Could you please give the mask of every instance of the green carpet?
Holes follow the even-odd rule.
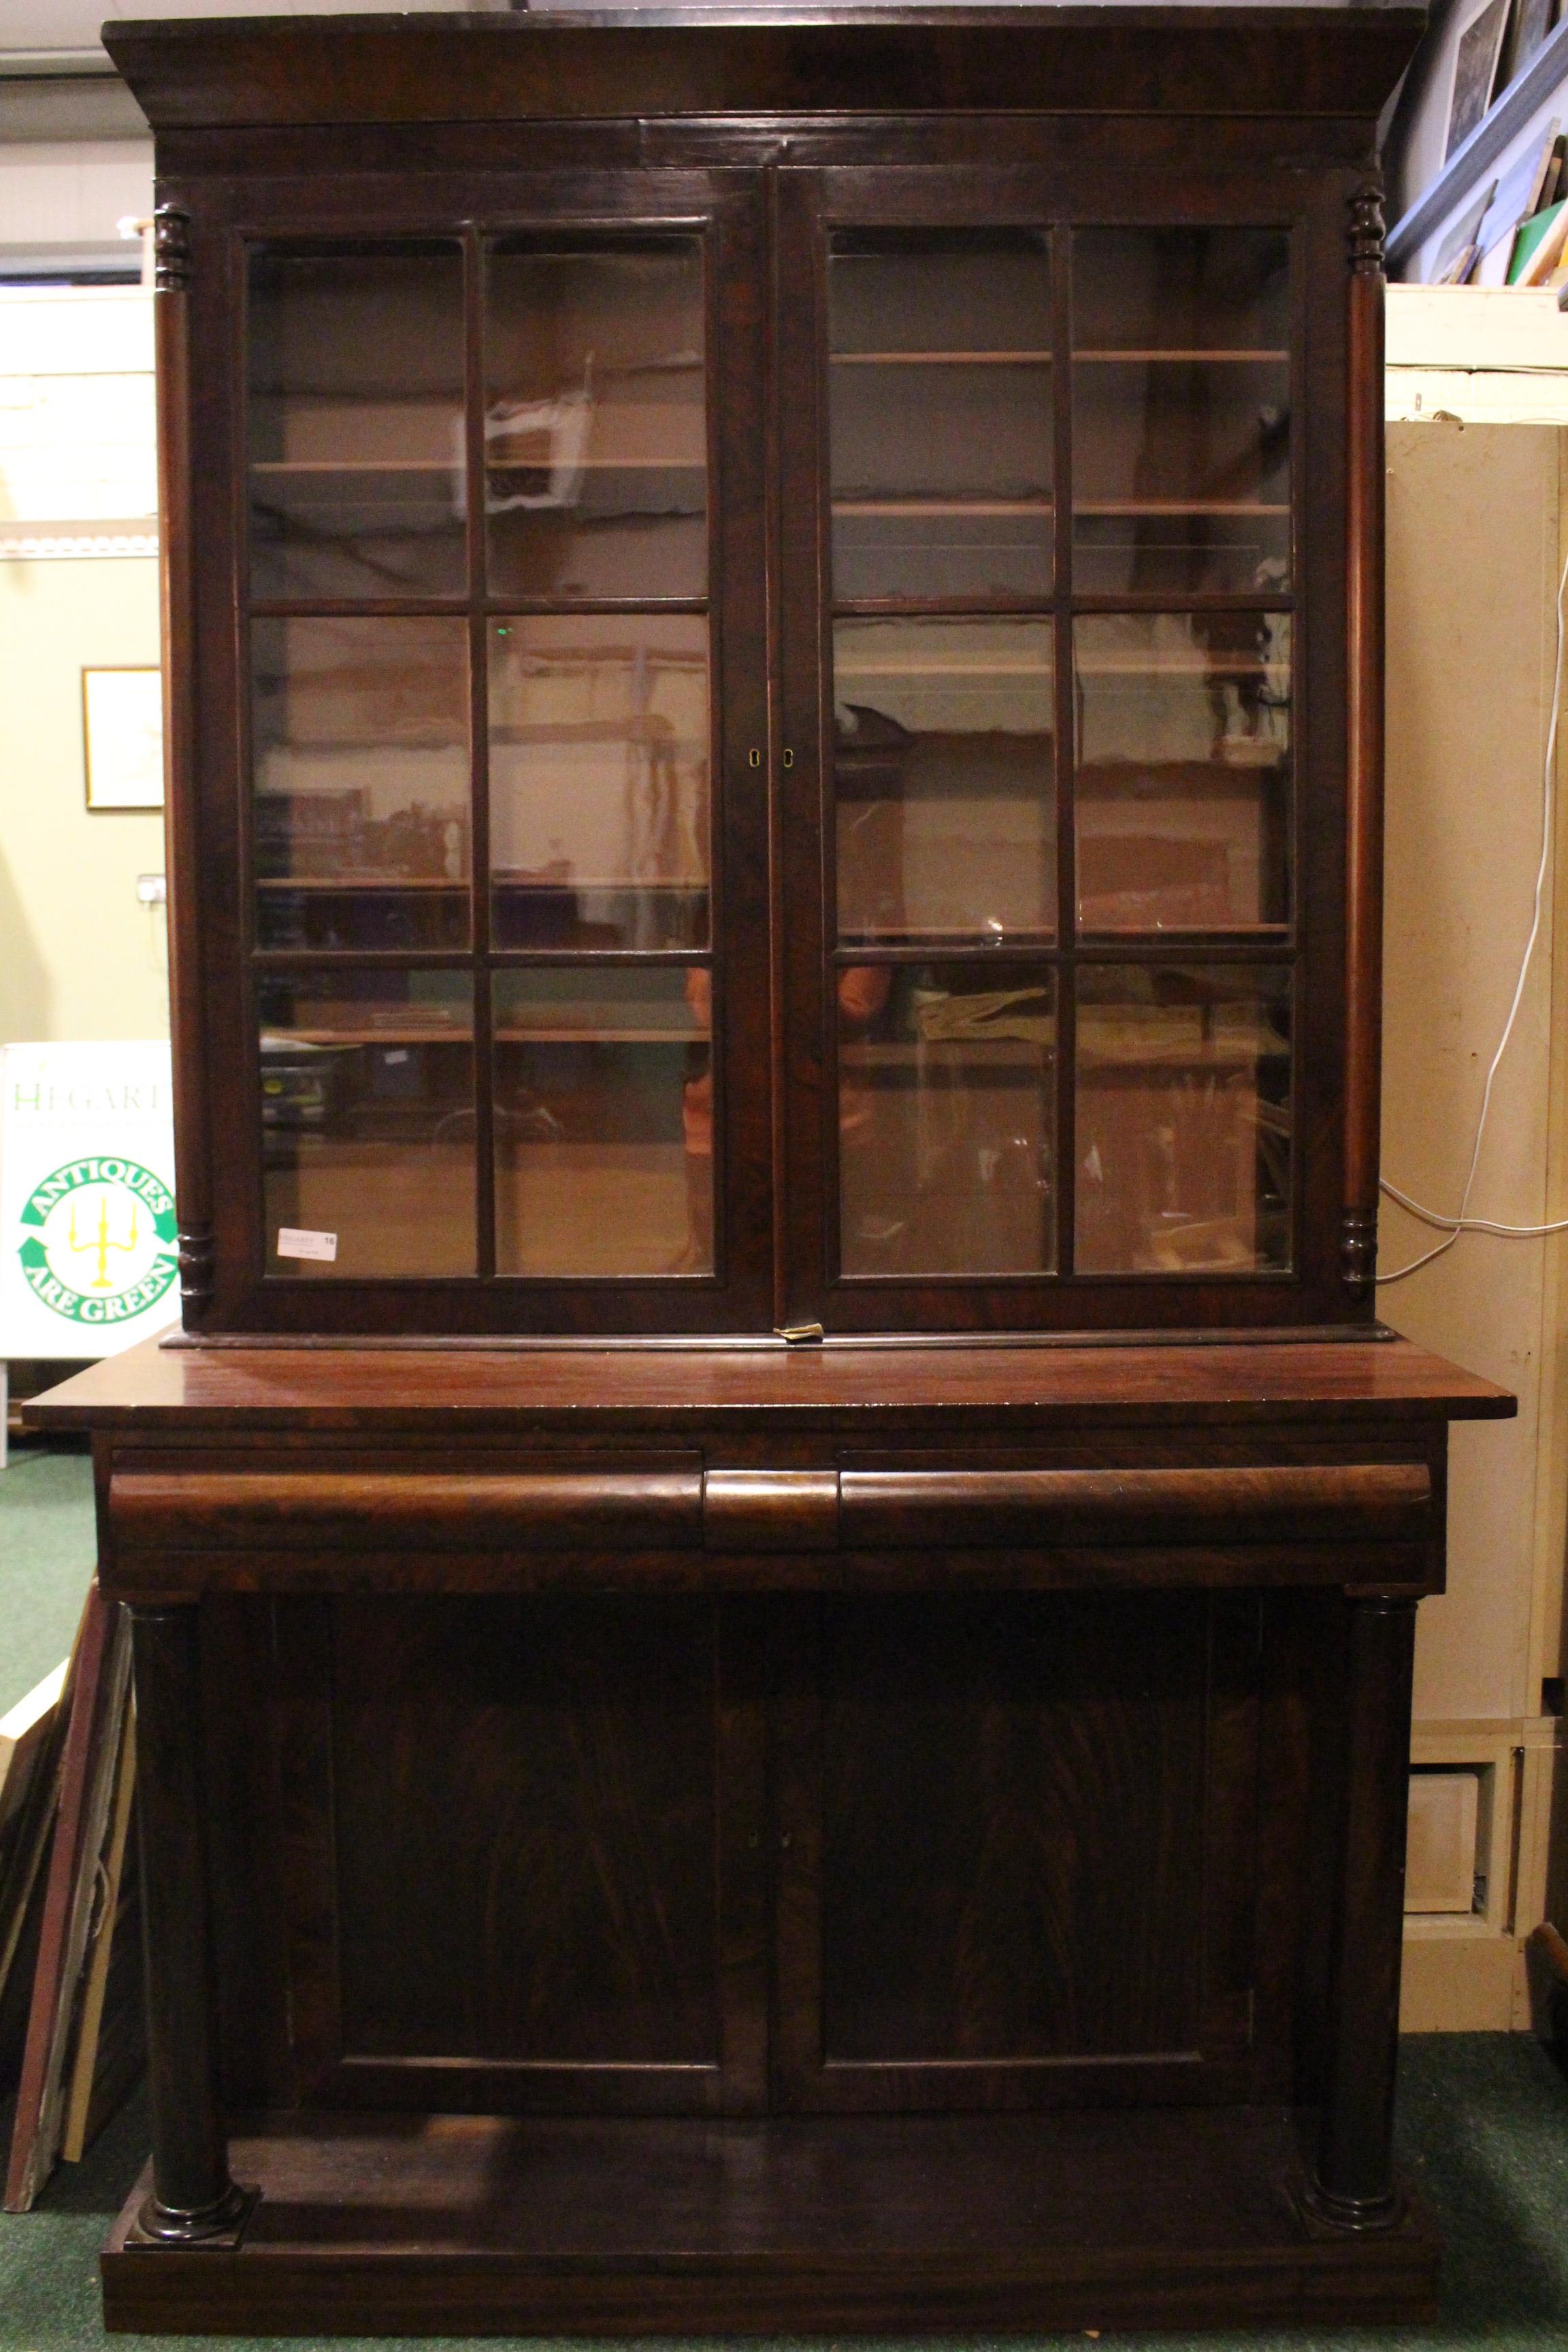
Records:
[[[71,1448],[31,1443],[13,1444],[8,1467],[0,1472],[0,1714],[4,1714],[68,1653],[95,1562],[91,1461],[84,1445]]]
[[[1535,2042],[1524,2035],[1420,2036],[1404,2043],[1399,2124],[1402,2160],[1435,2213],[1447,2242],[1441,2324],[1433,2329],[1240,2337],[1145,2336],[1118,2341],[1190,2352],[1210,2341],[1292,2352],[1405,2345],[1414,2352],[1447,2352],[1484,2345],[1500,2352],[1558,2352],[1568,2346],[1568,2084]],[[80,2167],[61,2168],[33,2215],[0,2218],[0,2352],[64,2352],[81,2346],[157,2344],[170,2339],[104,2338],[100,2319],[96,2254],[144,2158],[148,2127],[140,2097],[111,2125]],[[85,1453],[28,1445],[0,1475],[0,1709],[8,1706],[65,1654],[93,1563],[90,1464]],[[10,2143],[9,2102],[0,2104],[0,2152]],[[187,2347],[234,2340],[181,2338]]]

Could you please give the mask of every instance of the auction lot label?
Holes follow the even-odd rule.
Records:
[[[164,1328],[178,1316],[178,1301],[169,1049],[165,1044],[18,1045],[0,1050],[0,1355],[10,1357],[89,1357],[111,1354]]]

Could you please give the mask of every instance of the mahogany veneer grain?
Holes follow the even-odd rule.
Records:
[[[1262,1422],[1400,1423],[1512,1417],[1517,1402],[1505,1391],[1402,1339],[1352,1339],[1279,1343],[866,1348],[853,1346],[660,1349],[602,1348],[435,1351],[335,1348],[165,1349],[153,1340],[96,1364],[25,1408],[29,1426],[122,1433],[164,1430],[368,1432],[419,1426],[427,1436],[525,1426],[530,1434],[738,1427],[749,1419],[859,1433],[926,1423],[950,1433],[1202,1422],[1206,1427]]]

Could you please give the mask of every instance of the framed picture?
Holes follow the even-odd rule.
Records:
[[[1503,37],[1508,25],[1510,0],[1489,0],[1462,30],[1457,49],[1445,161],[1452,155],[1480,122],[1489,106]]]
[[[87,809],[91,812],[163,809],[163,798],[162,679],[155,666],[83,668],[82,688]]]
[[[1526,67],[1542,45],[1552,25],[1556,10],[1556,0],[1514,0],[1510,35],[1501,77],[1504,85],[1510,83]]]

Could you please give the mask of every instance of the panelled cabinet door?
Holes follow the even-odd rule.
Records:
[[[311,190],[309,219],[249,194],[227,250],[244,295],[238,342],[195,363],[230,371],[242,495],[231,556],[240,613],[227,762],[213,815],[238,863],[248,991],[219,986],[223,1267],[251,1272],[226,1311],[255,1328],[715,1328],[772,1322],[771,1165],[765,781],[748,761],[766,740],[763,212],[758,173],[512,174],[489,180]]]
[[[1342,741],[1300,724],[1304,677],[1336,707],[1342,487],[1331,432],[1314,442],[1310,384],[1340,386],[1345,257],[1342,211],[1288,174],[1244,176],[1178,211],[1129,199],[1110,172],[783,171],[780,362],[786,908],[791,1318],[837,1327],[1289,1321],[1334,1314],[1331,1118]]]
[[[691,1595],[560,1594],[291,1599],[277,1604],[276,1674],[267,1697],[275,1728],[288,2053],[294,2095],[322,2105],[483,2112],[735,2114],[762,2111],[767,2081],[763,1664],[756,1602]]]
[[[1282,1754],[1289,1733],[1267,1701],[1261,1664],[1281,1640],[1258,1595],[970,1592],[908,1599],[859,1593],[798,1604],[782,1644],[775,1782],[779,1823],[775,2087],[780,2105],[807,2111],[1021,2108],[1159,2098],[1192,2102],[1275,2095],[1290,2064],[1275,2014],[1257,2015],[1261,1726]]]

